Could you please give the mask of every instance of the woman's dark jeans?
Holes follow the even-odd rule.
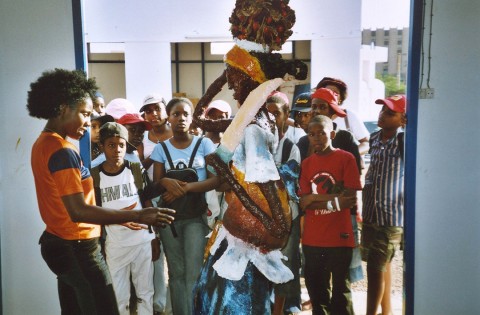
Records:
[[[65,240],[45,231],[41,237],[39,242],[41,246],[41,254],[51,271],[57,275],[59,297],[61,309],[61,314],[70,315],[83,314],[87,315],[100,314],[119,314],[115,296],[109,271],[104,259],[101,253],[98,238],[83,240]]]

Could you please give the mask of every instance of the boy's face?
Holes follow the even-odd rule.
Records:
[[[91,142],[94,143],[99,143],[100,139],[99,128],[100,130],[101,125],[100,121],[96,120],[92,120],[94,121],[91,121]]]
[[[113,165],[119,165],[123,164],[124,158],[126,153],[127,145],[126,140],[122,138],[118,137],[109,137],[102,143],[104,155],[105,153],[106,162]]]
[[[133,146],[137,147],[143,143],[144,133],[146,129],[145,125],[142,123],[136,123],[134,124],[126,124],[125,126],[128,131],[129,137],[129,141]]]
[[[146,107],[144,111],[145,115],[145,120],[149,122],[152,126],[159,126],[164,125],[167,121],[167,116],[164,104],[162,103],[153,103],[155,104],[150,104]]]
[[[331,130],[320,123],[310,123],[308,126],[308,130],[307,134],[309,141],[310,146],[312,147],[314,152],[322,152],[331,145],[331,139],[333,139],[335,133]]]
[[[105,102],[103,98],[101,97],[96,97],[93,102],[94,109],[98,114],[102,116],[105,115]]]
[[[399,128],[400,127],[405,126],[406,122],[405,114],[404,113],[396,112],[392,110],[387,106],[385,105],[384,104],[379,114],[378,122],[378,126],[383,129],[390,130],[395,130]]]
[[[333,116],[331,108],[328,103],[328,102],[322,99],[321,99],[316,98],[312,99],[311,107],[311,111],[312,117],[314,116],[321,115],[326,116],[330,118]]]
[[[198,136],[202,135],[202,129],[200,128],[195,124],[191,124],[189,128],[189,134],[193,135]]]
[[[311,111],[307,112],[304,112],[296,111],[294,117],[295,124],[299,126],[301,128],[306,131],[308,127],[308,124],[310,120],[311,116]]]
[[[267,103],[266,106],[268,112],[272,114],[275,118],[275,122],[278,129],[279,130],[283,130],[285,125],[285,123],[288,117],[288,113],[286,113],[283,109],[283,105],[282,105],[278,103]]]

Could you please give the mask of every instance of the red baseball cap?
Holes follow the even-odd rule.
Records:
[[[405,95],[395,95],[384,99],[378,99],[374,102],[377,104],[385,105],[393,111],[403,113],[407,112],[406,111],[406,99]]]
[[[152,126],[141,117],[140,114],[136,113],[127,113],[119,118],[117,121],[119,124],[124,125],[132,124],[143,123],[145,126],[146,130],[148,130],[152,129]]]
[[[336,115],[340,117],[344,117],[346,116],[346,112],[338,105],[338,94],[331,90],[326,88],[320,88],[316,90],[315,91],[311,97],[313,99],[321,99],[327,102],[331,108],[335,111]]]

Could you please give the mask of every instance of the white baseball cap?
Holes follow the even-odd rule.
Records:
[[[230,118],[232,110],[230,104],[223,100],[214,100],[216,101],[212,101],[208,106],[205,112],[206,117],[211,109],[216,109],[222,112],[228,113],[227,114],[227,118]]]
[[[148,95],[144,98],[142,107],[140,108],[139,112],[143,112],[145,110],[146,106],[151,104],[162,103],[166,106],[166,102],[164,98],[161,95],[153,93]]]
[[[120,98],[116,98],[109,102],[106,107],[105,112],[107,114],[111,116],[116,120],[117,120],[124,115],[128,113],[137,113],[137,111],[135,107],[131,102],[126,99]]]

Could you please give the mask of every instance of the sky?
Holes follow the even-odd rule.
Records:
[[[362,0],[362,29],[393,28],[401,28],[409,26],[410,4],[410,0]]]

